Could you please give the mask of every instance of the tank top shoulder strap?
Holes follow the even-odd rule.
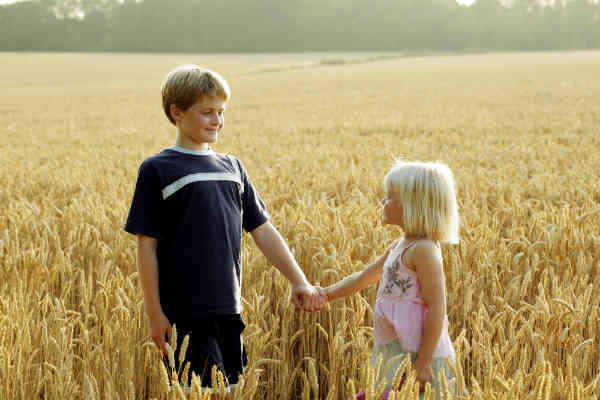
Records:
[[[412,241],[407,244],[402,244],[404,245],[400,246],[400,253],[399,258],[400,262],[404,265],[404,262],[403,257],[406,251],[418,242],[415,240]]]

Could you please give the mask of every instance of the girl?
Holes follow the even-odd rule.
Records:
[[[381,378],[386,380],[386,389],[390,390],[393,378],[404,357],[395,357],[399,355],[409,355],[418,380],[422,386],[429,381],[439,396],[440,388],[440,370],[443,368],[449,383],[452,376],[444,358],[454,361],[454,349],[448,333],[448,320],[446,314],[445,284],[440,243],[458,243],[458,212],[453,175],[448,166],[437,163],[405,162],[400,161],[389,171],[384,180],[385,196],[383,203],[382,219],[384,224],[397,225],[403,229],[404,236],[395,241],[385,253],[363,269],[324,289],[320,289],[322,296],[328,300],[351,295],[381,280],[374,309],[374,346],[372,360],[374,366],[382,357],[384,369],[388,360],[395,358],[388,364],[387,373]]]

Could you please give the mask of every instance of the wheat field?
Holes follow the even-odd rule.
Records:
[[[284,236],[310,281],[325,286],[359,269],[386,249],[402,231],[380,224],[382,179],[396,156],[412,160],[438,160],[449,164],[456,176],[461,217],[461,244],[444,248],[449,330],[457,351],[457,399],[600,399],[600,52],[573,52],[455,56],[401,57],[352,54],[225,55],[175,55],[0,53],[0,148],[3,160],[0,176],[0,399],[177,399],[183,396],[177,387],[168,391],[166,373],[150,340],[136,268],[135,238],[123,231],[140,161],[174,143],[175,134],[161,110],[159,85],[165,73],[180,63],[196,63],[221,72],[233,88],[224,131],[214,149],[239,156],[266,203],[274,224]],[[375,286],[349,298],[332,301],[322,312],[297,314],[288,300],[289,284],[265,259],[245,235],[243,291],[249,364],[243,381],[231,399],[343,399],[364,388],[369,399],[377,398],[376,369],[369,367]],[[419,398],[411,375],[395,399]]]

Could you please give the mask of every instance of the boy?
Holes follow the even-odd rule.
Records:
[[[176,324],[179,342],[189,332],[191,340],[185,358],[191,365],[191,371],[201,377],[203,387],[210,388],[212,366],[216,365],[221,370],[229,387],[234,387],[247,361],[241,336],[244,326],[241,316],[241,288],[242,276],[241,247],[242,229],[249,232],[264,255],[292,283],[292,299],[299,310],[316,311],[323,303],[317,292],[308,282],[278,231],[271,225],[264,203],[254,188],[240,161],[231,156],[214,152],[208,144],[217,142],[219,132],[223,129],[225,108],[230,92],[227,82],[217,73],[192,65],[183,65],[169,72],[161,88],[164,112],[177,129],[176,145],[145,160],[140,167],[134,195],[125,230],[138,238],[138,269],[153,341],[165,354],[166,348],[165,336],[171,337],[171,324]]]

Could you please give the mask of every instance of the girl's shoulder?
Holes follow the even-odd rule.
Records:
[[[408,246],[402,257],[402,261],[406,267],[414,271],[416,271],[419,264],[438,262],[441,264],[442,256],[440,245],[436,242],[429,239],[418,239],[411,241],[407,241]]]

